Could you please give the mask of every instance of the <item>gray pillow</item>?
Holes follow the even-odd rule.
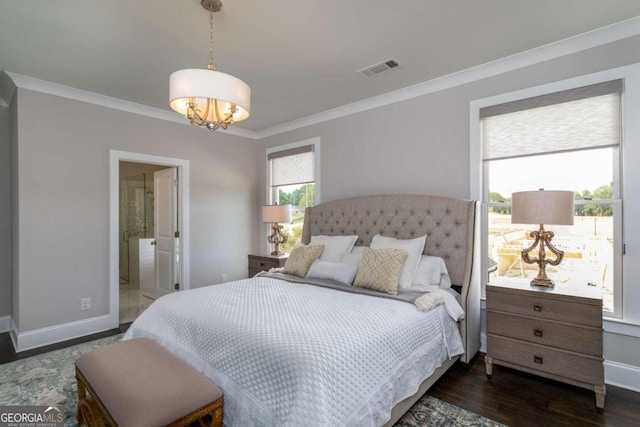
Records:
[[[347,285],[351,285],[358,269],[358,265],[346,263],[324,261],[320,259],[316,259],[311,266],[306,276],[306,277],[310,278],[327,279],[336,281]]]

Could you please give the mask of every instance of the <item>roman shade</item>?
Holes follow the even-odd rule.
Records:
[[[600,148],[618,146],[620,142],[621,123],[620,114],[620,105],[623,80],[614,80],[597,84],[481,108],[479,112],[482,124],[483,160],[493,160],[570,151],[588,148]]]
[[[314,158],[314,145],[308,145],[285,150],[269,153],[267,157],[271,164],[271,187],[277,187],[287,185],[295,185],[311,183],[315,181]]]

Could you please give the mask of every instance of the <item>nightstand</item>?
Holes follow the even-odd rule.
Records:
[[[288,256],[287,254],[280,256],[276,256],[268,254],[249,254],[248,257],[248,274],[250,278],[254,276],[258,273],[262,271],[267,271],[272,268],[284,267]]]
[[[491,376],[493,363],[595,391],[597,408],[604,408],[605,392],[603,358],[602,303],[600,290],[586,285],[577,288],[561,284],[551,288],[532,287],[527,281],[515,281],[505,284],[490,284],[486,286],[487,351],[485,358],[487,376]]]

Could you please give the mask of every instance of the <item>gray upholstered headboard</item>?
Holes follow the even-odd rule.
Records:
[[[462,287],[461,298],[466,314],[466,319],[461,324],[461,332],[467,353],[463,361],[468,361],[475,353],[479,347],[480,298],[479,285],[475,288],[471,283],[475,222],[475,201],[443,197],[422,195],[381,195],[379,196],[363,196],[327,202],[306,209],[302,239],[303,243],[308,244],[312,235],[359,235],[356,245],[369,246],[374,235],[378,234],[405,239],[427,235],[424,254],[442,257],[446,264],[453,284]],[[477,329],[477,346],[475,337]]]

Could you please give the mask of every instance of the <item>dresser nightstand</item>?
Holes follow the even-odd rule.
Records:
[[[248,257],[248,274],[250,278],[254,276],[258,273],[262,271],[267,271],[272,268],[284,267],[284,266],[288,257],[287,253],[286,255],[276,256],[268,254],[249,254]]]
[[[527,282],[516,281],[506,284],[488,284],[486,290],[487,351],[485,358],[487,376],[491,376],[493,364],[505,366],[595,391],[597,408],[604,408],[605,392],[603,358],[602,303],[600,289],[585,286],[579,289],[566,285],[557,285],[553,288],[541,288],[532,286]]]

